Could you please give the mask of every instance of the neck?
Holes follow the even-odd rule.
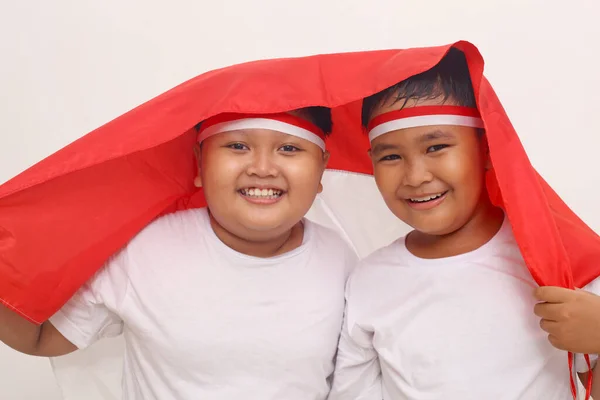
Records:
[[[254,257],[267,258],[276,256],[290,251],[300,246],[302,243],[304,235],[304,226],[302,222],[297,223],[294,227],[280,235],[262,240],[248,240],[238,236],[228,231],[219,224],[209,212],[211,226],[218,239],[232,249],[240,253]]]
[[[456,231],[445,235],[431,235],[416,231],[411,232],[407,238],[406,245],[410,252],[419,258],[433,259],[450,257],[471,252],[482,246],[494,237],[501,227],[504,219],[504,214],[502,210],[494,206],[487,200],[480,205],[469,221]]]

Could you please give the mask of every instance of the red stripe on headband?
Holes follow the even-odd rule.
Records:
[[[435,115],[452,115],[468,117],[480,118],[480,112],[475,108],[471,107],[444,105],[439,106],[423,106],[411,107],[393,111],[382,114],[372,119],[368,125],[367,131],[369,132],[379,125],[392,121],[413,117]]]
[[[274,120],[296,126],[311,132],[323,140],[325,140],[325,135],[323,131],[313,123],[309,121],[291,114],[286,113],[268,114],[251,114],[229,113],[223,113],[205,120],[201,125],[199,132],[200,134],[206,129],[217,124],[248,118],[261,118]]]

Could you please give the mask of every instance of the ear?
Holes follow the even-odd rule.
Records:
[[[372,151],[371,147],[370,149],[369,147],[367,154],[368,152],[368,156],[373,166],[374,164],[375,166],[375,160],[372,158],[374,157]]]
[[[330,158],[330,154],[329,152],[325,150],[323,153],[323,157],[324,167],[326,169],[328,162]],[[317,193],[322,193],[323,189],[323,185],[322,182],[319,182]],[[322,176],[321,177],[322,179]]]
[[[325,150],[323,153],[323,159],[325,167],[328,165],[328,162],[330,158],[330,154],[329,152]]]
[[[194,179],[194,186],[198,188],[202,188],[202,182],[200,164],[201,166],[201,145],[198,143],[196,143],[193,148],[196,160],[197,168],[197,173],[195,178]]]

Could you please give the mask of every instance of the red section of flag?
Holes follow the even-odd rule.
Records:
[[[144,104],[81,138],[0,187],[0,299],[26,317],[38,323],[45,320],[63,305],[77,289],[99,269],[107,259],[153,219],[167,212],[204,205],[202,193],[193,187],[195,164],[192,147],[196,137],[194,127],[198,122],[222,113],[271,114],[314,105],[334,107],[334,131],[326,144],[331,153],[330,168],[371,174],[371,165],[367,155],[368,140],[360,125],[360,99],[436,65],[451,46],[463,50],[467,56],[481,116],[485,123],[493,166],[487,177],[488,190],[494,202],[505,209],[528,267],[538,284],[582,287],[600,275],[600,239],[561,200],[532,167],[513,127],[488,81],[483,76],[483,60],[476,47],[464,41],[453,45],[428,48],[350,53],[253,62],[209,72],[191,80]]]

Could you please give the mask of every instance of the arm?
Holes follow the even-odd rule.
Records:
[[[29,355],[47,357],[54,357],[64,355],[75,351],[76,347],[61,334],[56,329],[50,322],[46,322],[41,325],[36,325],[32,323],[20,316],[12,310],[3,305],[0,305],[0,340],[15,350]]]
[[[362,297],[364,289],[360,288],[361,277],[360,270],[356,269],[347,282],[345,295],[346,303],[344,319],[339,342],[336,363],[331,391],[328,400],[379,400],[383,399],[381,372],[378,354],[373,345],[374,331],[368,326],[361,326],[360,322],[362,314],[368,314],[368,310],[361,310],[361,307],[366,307]]]
[[[372,334],[356,326],[350,331],[347,318],[345,319],[338,348],[337,358],[332,387],[328,400],[379,400],[383,398],[382,392],[380,364],[376,350],[367,343],[372,343]]]
[[[89,281],[52,317],[41,325],[37,325],[28,321],[0,302],[0,340],[10,347],[25,354],[44,357],[55,357],[65,355],[78,349],[87,347],[100,338],[120,334],[122,327],[122,322],[120,318],[113,310],[118,309],[126,291],[128,279],[121,265],[113,261],[100,271]]]

